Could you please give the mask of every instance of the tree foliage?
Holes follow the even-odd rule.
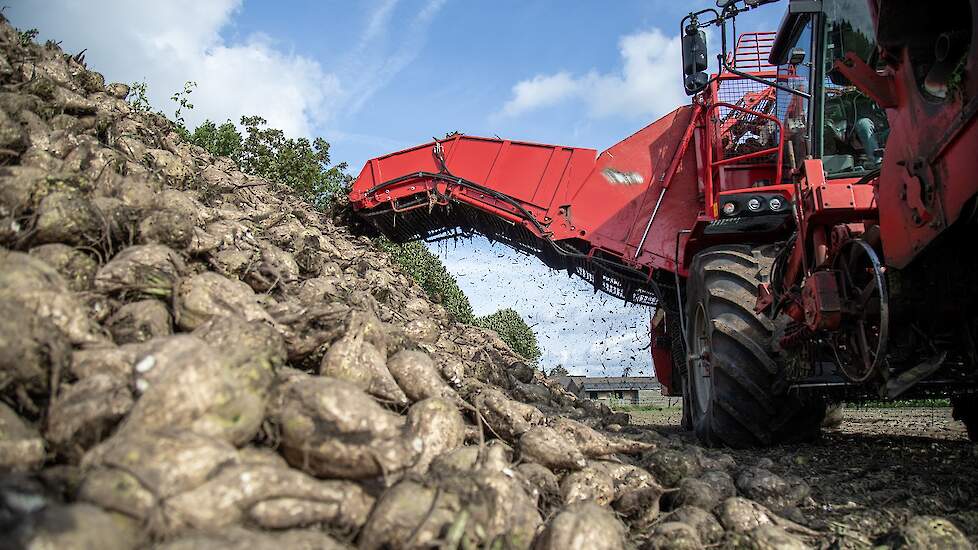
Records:
[[[39,33],[38,28],[32,28],[22,31],[18,31],[19,38],[21,45],[26,47],[30,44],[35,40]]]
[[[207,120],[194,130],[189,139],[193,143],[202,147],[214,155],[228,157],[236,162],[240,160],[243,139],[236,126],[229,120],[219,125]]]
[[[241,165],[243,171],[288,185],[320,207],[324,207],[333,202],[338,195],[347,192],[352,179],[346,172],[347,166],[345,162],[330,167],[330,145],[325,139],[318,137],[311,141],[306,138],[288,138],[281,129],[266,128],[267,121],[259,116],[241,118],[241,123],[247,133],[242,146]]]
[[[561,365],[556,365],[558,366],[553,367],[549,373],[549,376],[555,377],[560,376],[569,376],[569,371],[565,367]]]
[[[171,97],[171,101],[177,103],[177,107],[174,116],[174,120],[186,138],[189,133],[186,129],[185,124],[185,120],[183,116],[183,109],[191,110],[195,107],[190,101],[190,96],[192,92],[197,86],[196,82],[192,81],[187,81],[184,85],[184,89],[176,91]]]
[[[130,90],[126,98],[126,100],[132,109],[138,112],[150,112],[151,108],[148,98],[148,86],[145,80],[140,82],[133,82],[130,86]]]
[[[486,316],[476,318],[474,325],[493,330],[516,352],[530,362],[535,362],[541,357],[541,352],[538,347],[536,335],[517,312],[509,307]]]
[[[242,172],[264,178],[287,186],[320,209],[328,208],[342,194],[348,192],[352,179],[346,172],[347,163],[340,163],[332,166],[329,151],[330,145],[325,139],[318,137],[311,141],[307,138],[293,138],[286,136],[282,130],[268,127],[265,119],[259,116],[245,116],[240,119],[240,125],[245,129],[244,136],[230,120],[218,125],[208,119],[187,136],[188,140],[216,155],[229,157],[239,165]],[[181,108],[188,108],[183,102]]]

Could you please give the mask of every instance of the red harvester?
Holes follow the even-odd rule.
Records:
[[[791,0],[777,33],[748,33],[729,40],[726,31],[735,18],[771,0],[718,0],[717,7],[689,14],[681,23],[684,85],[692,100],[605,151],[458,135],[367,161],[349,199],[369,225],[395,241],[451,238],[479,233],[537,256],[549,266],[582,276],[598,289],[630,302],[656,306],[652,321],[654,370],[668,395],[683,395],[685,424],[706,443],[748,447],[816,437],[828,402],[949,396],[973,439],[978,433],[978,127],[978,42],[974,41],[978,0],[950,0],[937,5],[897,0]],[[722,44],[716,73],[708,75],[704,26],[719,26]]]

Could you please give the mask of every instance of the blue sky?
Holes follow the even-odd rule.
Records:
[[[154,3],[123,0],[18,0],[4,12],[16,27],[40,29],[40,39],[58,39],[67,52],[86,50],[89,64],[112,81],[147,81],[153,106],[172,114],[170,95],[190,79],[199,84],[191,98],[196,108],[184,114],[191,127],[207,118],[221,121],[257,113],[292,135],[321,136],[331,143],[333,161],[347,161],[355,175],[367,159],[455,131],[604,149],[682,103],[677,25],[686,11],[712,5],[706,1],[628,0],[605,2],[415,0],[307,1],[174,0]],[[537,262],[482,240],[440,252],[480,313],[489,313],[520,298],[506,294],[513,288],[524,289],[518,311],[535,317],[547,367],[560,362],[575,372],[648,371],[647,311],[591,294],[586,285],[551,272]],[[774,29],[784,8],[783,3],[762,8],[737,22],[741,31]]]

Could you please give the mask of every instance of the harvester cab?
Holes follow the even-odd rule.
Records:
[[[682,42],[684,85],[688,95],[703,94],[714,81],[736,80],[739,86],[757,84],[759,89],[746,91],[737,103],[748,106],[747,111],[728,113],[728,122],[721,133],[728,134],[734,120],[742,120],[753,111],[776,113],[785,132],[784,138],[786,179],[796,172],[802,159],[819,157],[827,174],[833,175],[871,171],[879,168],[889,128],[885,112],[873,99],[854,86],[836,65],[852,55],[871,65],[880,65],[873,39],[872,17],[865,6],[831,0],[820,2],[790,2],[779,33],[758,33],[742,36],[733,54],[728,52],[728,24],[732,25],[738,15],[772,1],[741,2],[721,0],[717,3],[720,11],[711,8],[691,13],[682,20]],[[718,69],[712,78],[707,74],[707,48],[705,27],[720,27],[721,51],[717,56]],[[722,137],[741,145],[745,139],[757,138],[757,132]],[[716,102],[725,99],[713,95],[702,100]],[[767,109],[758,104],[761,98],[768,98]]]
[[[651,321],[654,368],[665,393],[684,397],[684,424],[710,445],[752,446],[816,438],[828,401],[948,396],[974,436],[978,434],[978,319],[978,255],[972,253],[978,233],[978,123],[978,47],[973,40],[977,0],[950,0],[937,10],[918,3],[889,0],[788,0],[778,31],[736,34],[736,20],[772,0],[720,0],[716,6],[688,14],[680,23],[682,84],[691,100],[604,151],[459,134],[369,160],[354,183],[350,202],[370,227],[396,241],[464,238],[478,233],[538,257],[549,266],[585,278],[596,290],[657,310]],[[707,41],[709,26],[720,32],[714,73]]]

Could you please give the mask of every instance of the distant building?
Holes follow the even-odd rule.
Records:
[[[660,396],[661,385],[654,377],[581,377],[575,383],[578,388],[577,395],[594,400],[607,400],[635,404],[651,402]]]

